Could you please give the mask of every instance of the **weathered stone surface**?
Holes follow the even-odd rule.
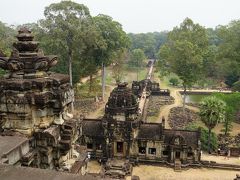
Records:
[[[100,162],[105,162],[102,171],[105,177],[122,178],[128,174],[131,174],[131,164],[142,163],[146,162],[151,163],[156,162],[170,164],[174,166],[174,162],[178,162],[178,167],[182,168],[182,165],[195,164],[199,163],[200,159],[200,132],[196,131],[178,130],[165,129],[164,121],[161,123],[147,123],[142,120],[143,116],[140,116],[138,111],[139,105],[136,97],[131,90],[127,88],[127,84],[124,83],[119,85],[113,90],[105,107],[105,115],[100,119],[83,119],[81,123],[81,135],[79,140],[81,144],[86,146],[87,150],[91,157],[99,159]],[[162,97],[149,94],[150,102],[150,106],[145,108],[159,108],[162,104],[172,103],[172,98],[167,95],[162,96]],[[159,102],[160,98],[162,101]]]
[[[79,125],[78,120],[73,119],[72,115],[68,113],[69,106],[74,100],[74,93],[72,88],[69,83],[69,76],[50,72],[48,70],[57,63],[57,56],[45,56],[42,51],[38,47],[38,42],[34,41],[34,37],[29,30],[25,28],[21,28],[17,36],[18,41],[12,45],[15,47],[10,57],[0,57],[0,67],[8,71],[8,73],[5,77],[0,79],[0,131],[2,135],[10,131],[17,131],[28,136],[27,145],[30,147],[26,153],[22,154],[21,164],[24,166],[52,169],[63,169],[65,156],[67,160],[73,158],[73,144],[76,140],[79,134]]]
[[[73,91],[69,83],[69,77],[66,75],[52,73],[48,72],[49,68],[57,63],[57,56],[45,56],[42,51],[38,49],[38,42],[33,41],[33,36],[29,30],[25,28],[19,29],[18,41],[12,45],[16,48],[9,58],[5,57],[0,57],[0,67],[10,72],[5,78],[0,79],[0,116],[2,129],[14,129],[26,134],[30,135],[34,132],[36,128],[46,128],[53,123],[58,124],[62,124],[64,120],[63,119],[64,114],[66,114],[68,105],[72,102],[74,97]]]
[[[159,112],[160,112],[160,108],[165,105],[169,105],[174,103],[174,98],[170,96],[150,96],[147,109],[147,117],[154,116],[158,116]]]
[[[181,107],[175,107],[170,110],[169,119],[169,125],[174,129],[183,129],[190,123],[194,121],[199,120],[199,117],[197,113],[192,111],[187,108],[185,108],[185,115],[183,112],[183,108]]]
[[[130,115],[133,115],[137,114],[138,110],[138,103],[136,98],[132,92],[132,90],[131,89],[127,87],[127,83],[122,83],[117,85],[119,86],[118,87],[114,89],[111,93],[105,108],[105,114],[108,115],[113,116],[122,115],[127,118],[131,118]]]

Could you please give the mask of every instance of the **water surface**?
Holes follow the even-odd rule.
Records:
[[[205,95],[195,94],[193,95],[186,95],[186,103],[200,103],[203,98],[211,95]],[[182,97],[183,99],[183,94]]]

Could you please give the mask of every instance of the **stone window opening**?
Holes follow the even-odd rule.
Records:
[[[139,153],[142,154],[146,154],[146,147],[139,147]]]
[[[163,156],[168,156],[169,155],[169,151],[165,150],[162,152]]]
[[[187,157],[193,157],[193,152],[188,152],[187,155]]]
[[[117,142],[117,153],[123,153],[123,142]]]
[[[188,157],[193,157],[193,155],[194,155],[191,147],[189,147],[187,153],[187,157],[190,158]]]
[[[148,154],[155,155],[156,155],[156,148],[149,148],[148,150]]]
[[[102,148],[101,144],[96,144],[96,150],[102,150]]]
[[[93,144],[91,143],[87,143],[87,149],[93,149]]]

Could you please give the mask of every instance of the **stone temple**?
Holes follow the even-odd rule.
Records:
[[[200,131],[174,130],[166,129],[164,119],[159,123],[147,123],[147,118],[144,114],[144,109],[146,109],[144,102],[150,96],[169,96],[169,91],[161,90],[158,84],[148,80],[139,82],[134,82],[131,89],[127,87],[127,83],[120,83],[111,93],[105,108],[105,115],[100,119],[73,118],[69,111],[71,104],[74,100],[74,93],[69,81],[69,76],[50,72],[49,69],[57,64],[57,56],[46,56],[38,47],[39,42],[35,41],[31,31],[25,28],[21,28],[17,37],[18,41],[13,44],[14,47],[10,57],[5,57],[1,52],[0,63],[0,67],[7,72],[5,76],[0,79],[0,164],[6,164],[64,171],[73,173],[84,174],[87,167],[88,158],[87,153],[90,154],[91,158],[99,160],[103,165],[103,175],[114,177],[123,177],[131,173],[133,165],[140,163],[155,163],[168,165],[177,168],[184,166],[198,166],[200,159]]]
[[[73,142],[78,138],[79,130],[77,120],[73,119],[71,114],[68,113],[69,106],[73,101],[74,96],[72,88],[69,83],[69,76],[50,72],[49,69],[57,64],[57,56],[45,56],[38,46],[39,42],[35,41],[31,31],[25,28],[21,28],[17,37],[18,41],[13,44],[14,48],[10,57],[0,57],[0,67],[8,72],[0,81],[0,124],[1,134],[0,155],[2,155],[2,161],[11,164],[16,164],[19,160],[22,165],[27,166],[52,169],[60,169],[63,162],[73,157]],[[12,146],[17,148],[2,152],[4,143],[8,143],[10,149],[11,143],[16,142]],[[10,156],[13,152],[14,157]]]
[[[94,158],[101,159],[101,161],[106,162],[105,167],[105,173],[110,175],[118,173],[119,169],[125,169],[126,174],[127,173],[131,172],[131,165],[142,163],[160,163],[175,166],[176,169],[180,169],[182,165],[188,166],[189,165],[194,166],[199,164],[200,158],[200,131],[176,130],[165,129],[165,123],[163,118],[162,123],[147,123],[143,121],[143,117],[138,108],[138,102],[137,98],[133,93],[131,89],[127,87],[126,82],[118,85],[111,93],[105,108],[105,116],[101,119],[83,119],[81,127],[82,127],[82,132],[80,138],[82,145],[86,145],[89,153],[91,153]]]

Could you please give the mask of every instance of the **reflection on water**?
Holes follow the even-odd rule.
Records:
[[[186,103],[199,103],[204,97],[211,96],[209,95],[202,95],[198,94],[200,95],[196,94],[194,95],[186,95]],[[183,95],[182,96],[183,98]]]

